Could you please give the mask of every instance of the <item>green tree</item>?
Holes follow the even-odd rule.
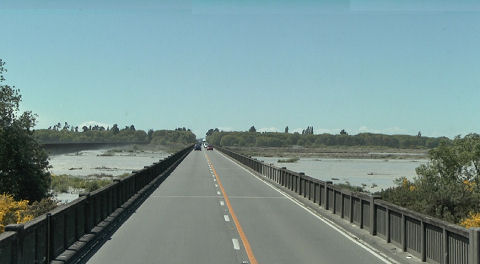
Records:
[[[398,187],[388,189],[382,193],[382,197],[387,200],[414,210],[455,223],[459,223],[463,219],[467,217],[469,213],[480,212],[480,136],[477,134],[469,134],[463,138],[457,137],[452,141],[442,141],[439,146],[430,151],[430,162],[417,168],[417,177],[412,184],[404,179],[398,183]]]
[[[206,134],[207,137],[212,135],[214,133],[214,129],[209,129]]]
[[[120,130],[119,129],[117,124],[114,124],[111,129],[111,130],[114,135],[118,134]]]
[[[14,87],[4,84],[5,79],[3,75],[6,70],[4,67],[5,63],[0,59],[0,193],[8,193],[13,195],[16,200],[23,199],[31,201],[38,201],[47,196],[51,178],[50,174],[47,170],[49,166],[47,153],[45,151],[36,140],[33,134],[33,128],[36,123],[36,116],[29,111],[21,113],[19,107],[21,100],[21,96],[19,90]]]
[[[289,128],[290,127],[286,126],[284,132],[285,133],[289,133]]]
[[[233,135],[227,135],[223,137],[222,138],[220,144],[222,146],[231,146],[238,145],[239,141],[238,142],[238,137],[237,137]]]
[[[254,133],[256,132],[256,128],[253,126],[251,126],[249,130],[249,132]]]

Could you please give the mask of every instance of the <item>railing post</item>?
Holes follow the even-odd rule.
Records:
[[[14,254],[12,257],[13,263],[22,263],[24,262],[23,257],[23,250],[24,230],[24,225],[22,224],[10,224],[5,227],[5,232],[11,231],[12,232],[16,232],[16,240]]]
[[[325,181],[324,184],[324,191],[325,189],[324,196],[324,209],[327,210],[329,209],[329,203],[328,186],[330,184],[332,184],[332,181]]]
[[[121,206],[120,199],[120,179],[114,179],[113,181],[115,185],[114,194],[114,200],[113,207],[114,205],[113,211],[114,211]]]
[[[270,175],[271,179],[275,182],[277,181],[276,175],[274,169],[273,170],[273,165],[271,162],[269,166]]]
[[[424,262],[426,261],[426,234],[425,225],[423,221],[422,220],[420,224],[421,226],[421,237],[420,241],[421,261]]]
[[[308,181],[308,200],[312,200],[314,202],[315,202],[314,199],[311,198],[313,198],[312,191],[312,182],[310,181]],[[315,189],[313,191],[315,194]]]
[[[88,192],[86,193],[81,193],[80,192],[79,197],[87,197],[85,198],[84,217],[84,232],[87,233],[89,232],[91,228],[90,223],[90,218],[93,217],[89,214],[91,214],[90,203],[91,203],[90,198],[90,193]],[[94,221],[94,219],[92,222],[92,226]],[[48,232],[49,234],[51,233],[49,232]],[[47,216],[49,216],[48,214]]]
[[[401,219],[401,237],[402,251],[406,252],[405,251],[407,250],[406,239],[406,218],[404,214],[402,212]]]
[[[370,220],[370,234],[372,235],[376,235],[376,227],[377,223],[376,222],[375,203],[375,199],[379,199],[382,197],[378,195],[370,195],[370,210],[369,214]]]
[[[286,167],[282,167],[281,170],[282,183],[281,185],[288,188],[288,181],[286,173]]]
[[[320,183],[316,183],[315,185],[315,189],[317,189],[316,185],[317,186],[318,184],[318,190],[316,190],[316,205],[317,203],[320,207],[321,205],[321,187]]]
[[[469,248],[468,252],[469,254],[468,259],[468,263],[471,264],[480,264],[480,255],[479,257],[480,249],[480,228],[470,228],[469,231]]]
[[[363,223],[364,225],[363,221],[364,223],[363,218],[364,218],[363,216],[365,212],[364,213],[363,206],[363,200],[360,196],[359,201],[360,199],[360,228],[363,229]]]
[[[302,179],[305,174],[304,172],[299,172],[300,177],[299,178],[299,189],[298,194],[301,196],[305,197],[305,187],[306,185],[305,180],[304,178],[302,182]]]
[[[336,196],[336,190],[334,189],[332,189],[333,193],[332,198],[333,196],[333,214],[336,214],[336,204],[337,203],[336,199],[337,201]]]
[[[385,229],[386,235],[386,239],[387,243],[390,243],[391,242],[390,227],[390,210],[387,206],[386,209],[386,231]]]
[[[46,263],[50,263],[51,259],[52,259],[51,256],[51,213],[47,213],[46,216],[47,233],[46,240]],[[87,232],[86,229],[85,232]]]
[[[443,259],[443,263],[447,264],[449,263],[448,246],[448,231],[447,231],[444,226],[442,229],[443,233],[443,251],[444,253],[442,257]]]
[[[298,193],[299,177],[296,175],[294,175],[294,190],[292,190],[296,193]]]
[[[349,219],[351,224],[352,222],[353,224],[354,216],[354,198],[351,192],[350,194],[350,219]]]
[[[344,205],[345,195],[342,191],[341,194],[341,217],[343,220],[344,216]]]

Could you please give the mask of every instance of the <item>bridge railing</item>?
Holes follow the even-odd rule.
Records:
[[[111,184],[93,192],[84,194],[72,202],[61,206],[25,224],[9,225],[5,227],[5,232],[0,235],[0,263],[5,264],[36,263],[70,263],[82,257],[112,230],[118,226],[150,193],[162,182],[185,157],[192,149],[192,145],[150,166],[146,166],[142,170],[136,171],[122,179],[116,180]]]
[[[246,156],[221,147],[216,148],[264,177],[269,181],[300,198],[312,206],[319,206],[325,209],[362,229],[368,230],[371,235],[380,237],[388,243],[391,243],[419,258],[421,261],[446,264],[480,264],[480,228],[467,229],[429,216],[412,211],[382,200],[378,196],[356,192],[333,185],[331,181],[322,181],[308,176],[304,174],[291,171],[284,167],[280,168]]]

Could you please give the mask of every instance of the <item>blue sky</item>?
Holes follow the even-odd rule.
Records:
[[[316,133],[337,133],[344,128],[350,133],[371,132],[394,134],[415,134],[419,131],[428,136],[452,136],[480,131],[479,113],[480,89],[480,5],[478,1],[397,1],[164,1],[87,1],[21,1],[1,0],[0,5],[0,56],[7,64],[6,83],[15,85],[23,95],[22,109],[38,113],[38,128],[45,128],[53,124],[66,121],[77,126],[91,121],[109,125],[116,123],[122,126],[132,124],[141,129],[189,127],[200,137],[210,128],[229,130],[246,130],[252,125],[263,131],[282,131],[287,124],[292,132],[313,125]]]

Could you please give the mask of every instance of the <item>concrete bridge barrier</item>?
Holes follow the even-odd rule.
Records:
[[[421,261],[446,264],[480,264],[480,228],[472,228],[468,229],[422,214],[412,211],[382,200],[378,196],[355,192],[337,187],[329,181],[322,181],[308,176],[303,173],[299,173],[288,170],[284,167],[280,168],[246,156],[221,147],[216,147],[216,149],[231,157],[257,173],[273,184],[309,204],[323,208],[351,223],[355,224],[358,228],[368,230],[370,235],[380,237],[388,243],[394,244],[406,252],[418,257]]]
[[[117,228],[143,201],[175,168],[186,156],[192,149],[192,145],[152,165],[133,173],[125,178],[116,180],[111,184],[93,192],[83,194],[77,199],[70,203],[61,206],[25,224],[8,225],[0,236],[0,263],[5,264],[42,263],[75,263],[81,259],[113,230]]]

